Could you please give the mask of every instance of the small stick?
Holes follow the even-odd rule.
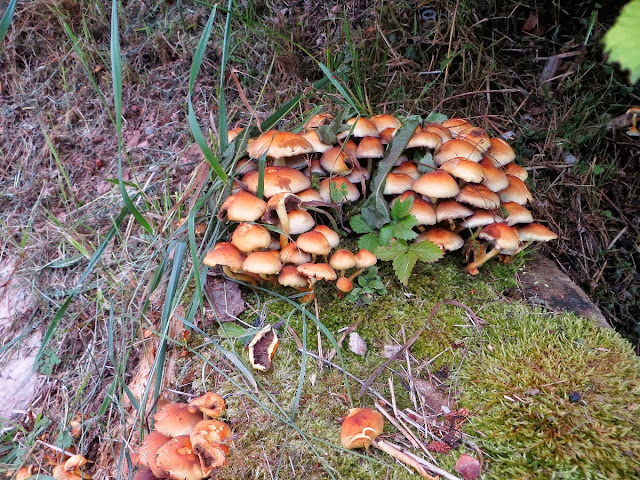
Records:
[[[390,442],[386,441],[386,443],[393,448],[394,448],[406,456],[418,463],[432,472],[445,478],[448,480],[463,480],[458,477],[432,464],[426,460],[413,454],[398,446]]]
[[[415,470],[424,478],[428,480],[437,480],[436,478],[428,474],[421,464],[413,458],[407,455],[384,440],[373,440],[372,443],[375,447],[385,452],[406,465],[410,466]]]

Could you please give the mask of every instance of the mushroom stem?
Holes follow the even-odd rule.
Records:
[[[427,472],[417,461],[391,445],[384,440],[373,439],[372,441],[372,445],[390,455],[394,458],[416,470],[421,477],[430,480],[437,480],[436,477],[430,476]]]
[[[473,262],[467,265],[465,272],[472,275],[476,275],[479,273],[478,268],[479,267],[489,260],[494,257],[500,252],[499,248],[495,247],[490,251]]]
[[[279,219],[282,232],[280,235],[280,248],[282,249],[286,247],[288,243],[288,237],[290,230],[289,220],[284,200],[284,198],[277,204],[276,211]]]
[[[316,282],[316,278],[310,278],[309,281],[309,286],[308,290],[305,291],[309,292],[305,296],[301,298],[301,303],[305,304],[310,302],[315,298],[315,294],[314,287]]]
[[[351,276],[347,277],[352,281],[358,276],[366,270],[366,268],[362,268],[355,271]]]
[[[258,283],[254,277],[240,273],[236,273],[232,272],[229,266],[224,265],[222,268],[224,273],[230,278],[236,280],[245,282],[255,286]]]

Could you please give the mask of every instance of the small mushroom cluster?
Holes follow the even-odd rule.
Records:
[[[357,117],[340,124],[328,113],[315,114],[306,124],[302,134],[275,130],[270,130],[248,141],[247,156],[237,163],[233,193],[224,202],[218,214],[219,220],[238,222],[229,242],[219,242],[203,261],[208,266],[221,266],[228,276],[254,284],[260,281],[269,280],[306,291],[312,291],[316,280],[337,280],[337,287],[344,292],[351,291],[353,278],[363,269],[375,264],[375,256],[367,251],[352,253],[341,249],[328,257],[340,240],[336,232],[323,225],[317,225],[309,210],[335,204],[354,203],[367,194],[367,181],[402,123],[392,115],[378,115],[371,118]],[[518,252],[532,241],[547,241],[558,237],[549,229],[533,221],[533,216],[525,205],[533,200],[525,182],[528,172],[514,162],[516,155],[512,148],[500,138],[492,138],[482,129],[474,126],[464,119],[454,118],[440,124],[429,122],[417,128],[386,179],[383,194],[391,203],[399,199],[414,198],[410,213],[416,217],[420,234],[416,241],[430,240],[444,251],[458,250],[465,246],[466,256],[471,259],[465,271],[476,275],[482,263],[499,254],[507,257]],[[330,129],[335,140],[333,144],[322,142],[327,138],[326,129]],[[267,158],[262,176],[257,166],[260,158]],[[229,130],[229,140],[234,139],[240,129]],[[345,277],[345,271],[351,267],[357,272]],[[266,226],[280,233],[276,239]]]
[[[216,468],[225,465],[231,439],[231,429],[226,423],[217,419],[225,410],[224,398],[213,392],[208,392],[188,403],[169,403],[160,408],[154,416],[154,429],[145,437],[138,450],[138,463],[142,468],[135,473],[134,480],[152,479],[199,480],[210,477]]]

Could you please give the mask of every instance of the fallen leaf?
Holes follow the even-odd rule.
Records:
[[[366,342],[362,338],[357,332],[351,332],[349,336],[349,349],[354,353],[361,356],[365,355],[367,348]]]
[[[480,465],[479,461],[472,457],[466,454],[462,454],[458,459],[455,466],[455,471],[461,474],[464,480],[473,480],[477,479],[480,473]]]
[[[215,311],[216,315],[212,316],[205,316],[204,321],[204,327],[209,327],[218,320],[222,322],[237,320],[237,316],[245,310],[245,305],[238,284],[222,277],[216,277],[208,276],[204,288],[210,300],[210,307]]]
[[[442,413],[442,407],[449,408],[449,399],[439,391],[435,385],[430,382],[417,378],[412,379],[415,389],[422,398],[425,404],[436,413]]]
[[[447,453],[451,450],[451,446],[443,442],[439,441],[433,441],[427,446],[427,450],[432,452],[441,453]]]
[[[531,12],[528,18],[523,27],[523,31],[535,36],[541,36],[545,32],[545,28],[540,24],[539,19],[537,12]]]

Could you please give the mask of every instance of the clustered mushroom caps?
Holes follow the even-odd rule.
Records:
[[[266,281],[312,292],[317,281],[334,281],[341,292],[351,292],[355,276],[375,263],[375,256],[369,252],[367,264],[338,261],[344,253],[338,234],[325,225],[317,225],[307,207],[321,208],[325,204],[354,202],[367,193],[366,186],[374,167],[384,155],[384,150],[402,123],[391,115],[377,115],[371,118],[357,117],[347,120],[334,145],[324,143],[318,129],[331,123],[334,117],[324,112],[310,117],[301,134],[271,130],[248,142],[248,157],[240,160],[242,167],[236,192],[225,200],[218,214],[219,219],[239,223],[231,230],[231,242],[221,242],[206,256],[204,263],[209,266],[220,266],[229,277],[254,284]],[[413,203],[410,213],[417,216],[419,235],[416,241],[432,240],[445,252],[463,248],[469,263],[464,271],[476,275],[480,266],[491,258],[507,259],[534,241],[548,241],[558,237],[544,226],[533,223],[533,216],[525,206],[534,199],[526,185],[527,170],[515,163],[516,154],[505,140],[491,137],[482,129],[461,118],[452,118],[440,124],[429,122],[417,128],[386,180],[384,192],[390,203],[412,197]],[[263,177],[263,198],[257,198],[259,178],[257,159],[266,155],[267,164]],[[341,199],[332,198],[332,191],[344,194]],[[349,275],[344,272],[353,267],[357,273]],[[366,253],[348,252],[353,258]],[[424,158],[431,158],[432,162],[420,163]],[[303,301],[313,298],[311,292]]]
[[[227,424],[217,419],[225,410],[225,402],[221,396],[213,392],[207,392],[188,403],[169,403],[160,408],[154,416],[155,429],[146,436],[138,448],[138,463],[140,468],[133,477],[138,480],[154,479],[199,480],[210,477],[215,469],[226,464],[226,457],[229,452],[232,432]]]

